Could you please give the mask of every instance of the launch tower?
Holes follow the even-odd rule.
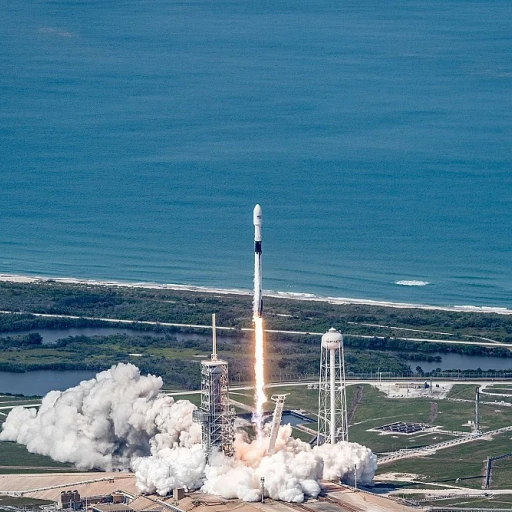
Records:
[[[340,441],[348,441],[348,430],[346,396],[346,387],[344,362],[343,339],[341,333],[332,328],[322,336],[321,347],[319,394],[318,429],[317,444],[327,443],[334,444]]]
[[[194,411],[193,416],[194,421],[201,424],[202,432],[202,445],[208,459],[215,448],[223,451],[225,455],[230,456],[234,455],[234,411],[229,408],[228,375],[228,363],[217,358],[216,347],[216,336],[215,315],[212,315],[213,323],[213,349],[210,360],[201,361],[201,403],[200,408]]]

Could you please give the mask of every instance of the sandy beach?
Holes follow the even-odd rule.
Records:
[[[333,304],[356,304],[380,307],[389,307],[401,309],[416,309],[461,312],[490,313],[508,315],[512,315],[512,310],[508,308],[465,305],[437,306],[422,304],[403,303],[387,301],[378,301],[367,299],[357,299],[342,297],[318,296],[313,294],[305,293],[282,292],[269,290],[264,290],[262,294],[266,297],[315,302],[325,302]],[[28,276],[9,274],[0,274],[0,282],[27,283],[39,283],[54,282],[70,284],[133,288],[158,289],[164,289],[216,294],[252,296],[252,290],[213,288],[189,285],[137,282],[110,281],[91,279],[81,279],[69,277]]]

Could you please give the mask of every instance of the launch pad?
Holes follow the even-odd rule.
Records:
[[[236,511],[243,512],[363,512],[370,509],[376,512],[393,512],[418,510],[384,497],[376,495],[347,486],[330,482],[322,482],[325,491],[316,499],[309,499],[302,504],[287,503],[266,498],[264,502],[244,502],[238,499],[228,499],[199,492],[175,493],[176,496],[163,497],[155,495],[143,495],[136,492],[135,475],[131,473],[93,473],[22,474],[0,475],[0,494],[5,495],[51,501],[59,503],[62,495],[73,491],[80,496],[80,501],[75,504],[73,509],[88,512],[101,512],[121,510],[128,512],[227,512]]]

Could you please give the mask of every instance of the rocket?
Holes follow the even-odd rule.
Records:
[[[261,264],[262,248],[261,226],[262,224],[262,210],[259,204],[254,207],[253,214],[253,220],[255,232],[254,237],[255,266],[254,273],[254,288],[253,311],[254,315],[261,318],[263,313],[262,286],[262,268]]]

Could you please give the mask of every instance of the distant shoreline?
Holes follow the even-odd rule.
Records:
[[[264,290],[263,296],[268,297],[302,301],[321,302],[341,305],[346,304],[364,305],[378,307],[387,307],[401,309],[411,309],[434,310],[454,312],[477,313],[490,313],[506,315],[512,315],[512,310],[503,307],[462,305],[458,306],[441,306],[383,301],[367,299],[357,299],[341,297],[318,296],[310,293],[299,293]],[[165,284],[141,282],[106,281],[106,280],[53,277],[43,276],[30,276],[0,273],[0,282],[25,283],[37,283],[56,282],[66,284],[125,287],[126,288],[159,289],[164,289],[185,291],[214,294],[235,295],[252,296],[252,290],[213,288],[193,285]]]

